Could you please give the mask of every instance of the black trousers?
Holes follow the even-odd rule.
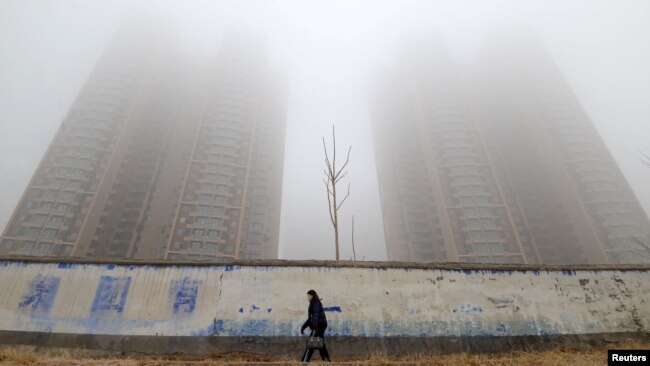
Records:
[[[322,324],[318,324],[318,328],[316,332],[311,331],[310,336],[314,336],[324,338],[324,334],[327,327],[327,323]],[[307,348],[303,354],[301,361],[304,362],[309,362],[315,350]],[[322,349],[319,349],[320,355],[323,361],[324,360],[330,361],[330,357],[327,349],[325,343]]]

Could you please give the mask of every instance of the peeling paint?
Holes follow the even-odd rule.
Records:
[[[301,267],[225,265],[205,266],[177,265],[123,265],[89,264],[4,262],[0,269],[0,329],[14,331],[132,335],[221,336],[299,336],[299,329],[306,316],[305,292],[313,287],[323,298],[324,309],[328,312],[328,335],[376,337],[385,336],[485,337],[628,332],[645,331],[650,324],[650,309],[647,305],[647,295],[650,291],[650,272],[645,270],[493,270],[415,269],[391,268]]]

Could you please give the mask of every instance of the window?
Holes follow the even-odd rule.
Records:
[[[46,243],[40,243],[38,247],[35,254],[40,255],[45,255],[49,254],[50,250],[51,250],[52,244]]]
[[[57,199],[60,201],[65,202],[69,202],[73,201],[75,197],[75,193],[62,191],[60,192],[59,193]]]
[[[481,217],[491,217],[493,216],[492,209],[490,208],[483,207],[479,209]]]
[[[55,199],[57,195],[57,191],[55,190],[50,190],[52,189],[44,191],[42,198],[46,200],[55,200]]]
[[[23,254],[30,254],[32,250],[33,250],[35,246],[35,242],[31,241],[25,241],[18,249],[18,253]]]
[[[41,229],[35,228],[28,228],[25,236],[31,239],[37,239],[39,236],[41,232]]]
[[[57,178],[55,179],[51,179],[49,183],[50,186],[56,188],[60,188],[63,186],[64,180],[62,179]]]
[[[493,254],[496,254],[504,252],[504,248],[502,244],[500,243],[489,243],[488,246],[490,250]]]
[[[489,219],[482,219],[481,221],[484,229],[496,229],[496,224],[495,220]]]
[[[209,230],[208,233],[208,238],[212,240],[215,240],[219,238],[219,231],[215,230]]]
[[[215,186],[216,185],[212,184],[205,183],[201,185],[201,190],[208,192],[213,192],[215,190]]]
[[[43,235],[41,238],[41,239],[46,240],[54,240],[55,237],[56,239],[56,234],[60,231],[53,229],[45,229],[47,230],[43,231]]]
[[[59,216],[52,216],[49,221],[48,226],[52,226],[56,227],[60,226],[63,222],[63,218]]]
[[[210,207],[206,205],[202,205],[198,206],[198,213],[202,215],[209,215],[210,211]]]
[[[196,238],[202,238],[204,234],[204,230],[202,229],[194,229],[192,232],[192,236]]]
[[[65,189],[72,190],[78,190],[81,186],[81,181],[75,180],[69,180],[64,184]]]
[[[181,241],[177,241],[173,243],[172,248],[173,250],[178,251],[183,250],[187,248],[187,244]]]
[[[475,242],[481,242],[485,241],[485,236],[484,232],[480,231],[471,231],[470,234],[470,239]]]
[[[218,218],[212,218],[210,221],[210,226],[213,227],[221,227],[222,221],[222,219]]]
[[[474,245],[475,251],[478,254],[483,255],[491,253],[489,251],[489,250],[488,246],[484,244],[476,244],[478,245]]]
[[[488,231],[487,234],[487,239],[490,241],[499,241],[501,240],[501,236],[499,231]]]
[[[268,202],[268,198],[264,196],[256,195],[254,198],[254,204],[258,205],[262,205],[267,203]]]
[[[44,215],[40,214],[42,215],[34,215],[30,223],[36,226],[41,226],[45,224],[47,220],[48,215]]]
[[[192,241],[189,250],[190,252],[194,252],[196,253],[200,252],[201,248],[201,242],[199,241]]]
[[[215,255],[217,251],[217,244],[215,243],[206,243],[204,249],[204,254],[209,255]]]
[[[61,203],[57,203],[55,211],[58,212],[62,213],[66,211],[68,211],[67,210],[69,206],[68,204]]]
[[[465,221],[467,221],[467,224],[470,229],[479,229],[481,228],[480,221],[476,219],[470,219]]]
[[[0,248],[1,249],[5,251],[13,250],[15,247],[16,243],[14,240],[10,239],[6,239],[2,241],[2,245]]]

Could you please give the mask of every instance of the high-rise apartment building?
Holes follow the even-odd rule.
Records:
[[[0,254],[72,256],[102,258],[167,259],[213,260],[219,258],[277,258],[285,119],[285,92],[283,83],[267,69],[265,46],[257,37],[234,31],[225,34],[215,61],[203,69],[180,57],[172,37],[158,33],[161,27],[126,24],[116,35],[80,92],[28,186],[2,236]]]
[[[224,40],[219,52],[213,76],[207,91],[198,127],[193,135],[187,168],[183,178],[180,203],[175,209],[167,246],[166,259],[206,259],[214,256],[240,258],[277,258],[283,165],[286,104],[286,92],[282,79],[268,71],[264,44],[254,35],[233,31]]]
[[[525,31],[494,38],[486,42],[478,84],[481,116],[478,120],[495,151],[495,158],[502,167],[533,236],[542,262],[559,263],[565,262],[618,263],[650,262],[650,221],[586,112],[536,36]]]
[[[649,239],[647,218],[593,126],[540,45],[530,41],[527,48],[508,45],[501,50],[517,50],[521,58],[498,54],[482,72],[494,76],[470,84],[454,64],[444,40],[439,37],[405,41],[391,74],[373,95],[373,131],[387,251],[389,260],[524,263],[612,263],[640,261],[641,247],[635,241]],[[607,229],[603,217],[610,217],[619,227],[613,231]],[[541,82],[540,86],[530,84],[523,72]]]

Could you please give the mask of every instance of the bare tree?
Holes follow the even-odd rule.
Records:
[[[335,238],[336,260],[339,260],[339,234],[338,211],[350,194],[350,182],[348,185],[347,193],[343,199],[339,203],[337,199],[337,185],[346,175],[348,171],[344,171],[349,162],[351,147],[349,147],[345,163],[339,168],[336,167],[336,149],[335,130],[333,125],[332,130],[333,144],[332,159],[330,160],[324,137],[322,139],[325,156],[326,169],[324,171],[325,177],[323,180],[327,190],[327,194],[330,218],[335,232]]]
[[[642,163],[648,167],[650,167],[650,156],[646,154],[640,150],[639,151],[639,152],[641,155],[640,159]]]
[[[351,237],[353,256],[353,260],[356,261],[356,253],[355,249],[354,234],[354,216],[353,214],[352,219],[352,239]]]

